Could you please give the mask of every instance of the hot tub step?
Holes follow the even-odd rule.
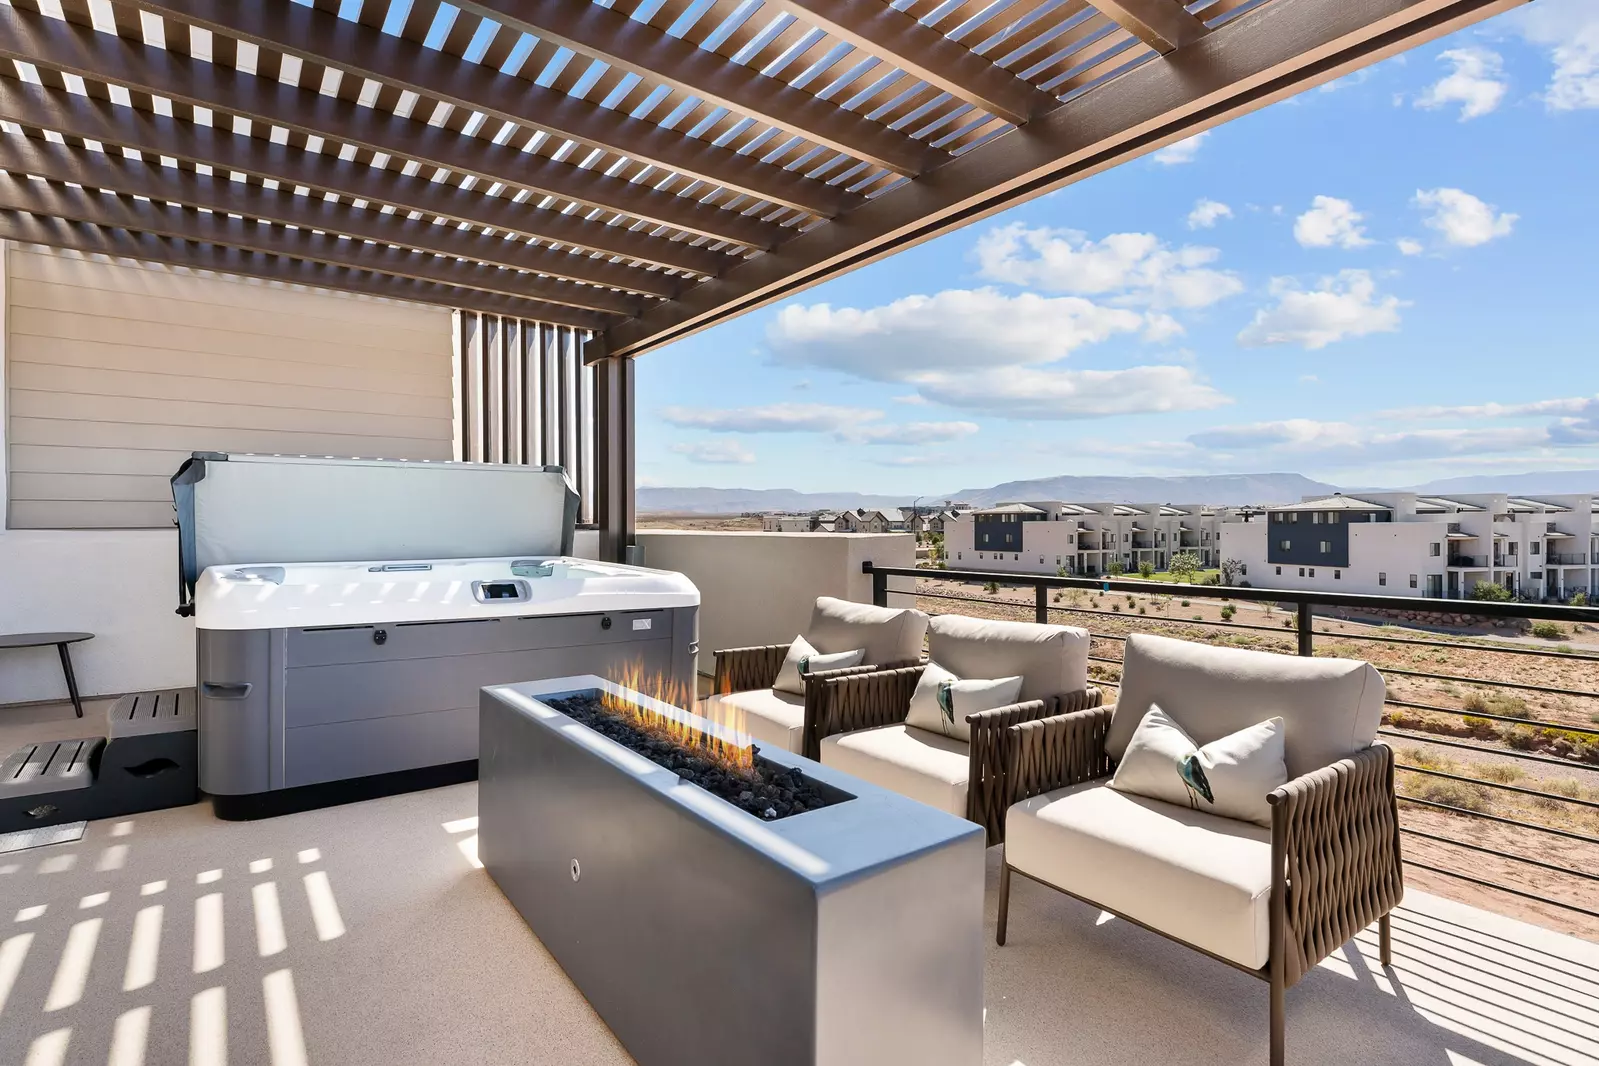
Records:
[[[103,737],[31,742],[23,745],[0,761],[0,833],[85,819],[93,800],[94,766],[106,742]]]

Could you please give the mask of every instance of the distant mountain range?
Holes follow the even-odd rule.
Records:
[[[1009,482],[986,488],[971,488],[922,496],[922,507],[935,506],[947,499],[983,506],[1024,499],[1094,502],[1155,502],[1236,505],[1294,502],[1306,496],[1331,494],[1340,488],[1293,472],[1175,477],[1130,477],[1070,475]],[[639,487],[636,496],[636,508],[644,513],[727,514],[764,511],[803,512],[822,509],[909,507],[914,497],[836,492],[807,493],[788,489],[726,489],[706,487]],[[1500,492],[1530,494],[1599,493],[1599,469],[1495,475],[1476,475],[1438,480],[1397,490],[1430,493]]]

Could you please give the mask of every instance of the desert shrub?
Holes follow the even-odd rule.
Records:
[[[1574,778],[1563,777],[1559,778],[1548,779],[1542,782],[1543,790],[1573,799],[1580,798],[1582,791],[1580,783]]]
[[[1413,747],[1399,750],[1397,761],[1407,765],[1446,772],[1454,772],[1457,768],[1453,759],[1425,748]]]
[[[1586,606],[1588,603],[1588,595],[1584,592],[1576,592],[1569,601],[1570,606]]]
[[[1199,621],[1203,621],[1203,616],[1199,614],[1192,615],[1192,620],[1197,622]],[[1595,715],[1595,720],[1599,720],[1599,715]]]
[[[1121,603],[1117,602],[1112,604],[1112,608],[1114,612],[1119,613],[1123,610]]]
[[[1146,560],[1138,563],[1138,572],[1139,576],[1145,579],[1149,579],[1153,577],[1155,570],[1153,563]]]
[[[985,592],[991,595],[998,593],[998,584],[994,581],[989,581],[984,585]]]
[[[1190,606],[1190,601],[1186,599],[1180,601],[1180,605],[1185,608]]]
[[[1470,731],[1472,736],[1478,739],[1491,739],[1498,736],[1498,727],[1493,721],[1477,716],[1467,715],[1463,717],[1463,722]]]
[[[1549,640],[1561,640],[1567,637],[1567,631],[1557,623],[1550,621],[1539,621],[1532,625],[1531,632],[1534,637]]]
[[[1464,710],[1510,717],[1526,718],[1533,717],[1524,699],[1504,693],[1486,693],[1479,691],[1468,693],[1463,702]]]
[[[1147,609],[1143,606],[1139,606],[1138,611],[1139,615],[1147,615]]]
[[[1512,599],[1511,591],[1498,583],[1478,581],[1471,591],[1470,598],[1477,601],[1494,602],[1506,602]]]
[[[1284,628],[1292,630],[1296,627],[1293,619],[1284,619],[1282,624]]]
[[[1220,609],[1220,614],[1222,621],[1231,621],[1236,612],[1235,606],[1231,604],[1226,604]]]
[[[1478,813],[1488,812],[1493,807],[1493,798],[1489,789],[1484,786],[1438,778],[1421,778],[1407,783],[1404,791],[1406,795],[1431,802]]]
[[[1501,735],[1504,741],[1509,747],[1519,750],[1531,750],[1537,746],[1537,735],[1531,727],[1520,725],[1515,725],[1503,731]]]
[[[1519,767],[1508,763],[1488,763],[1476,768],[1478,775],[1488,780],[1504,784],[1512,784],[1526,777],[1526,772]]]

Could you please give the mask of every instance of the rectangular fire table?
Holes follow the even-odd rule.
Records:
[[[479,858],[502,890],[634,1058],[641,1064],[804,1066],[977,1066],[982,1060],[984,834],[980,827],[787,752],[759,750],[771,769],[799,770],[831,803],[772,821],[750,814],[548,705],[552,700],[606,694],[688,727],[747,744],[704,719],[590,675],[483,689],[480,707]]]

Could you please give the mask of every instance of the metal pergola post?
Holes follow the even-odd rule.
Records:
[[[635,540],[635,378],[632,358],[624,356],[593,355],[603,351],[602,342],[597,338],[585,346],[585,361],[594,367],[595,377],[597,496],[597,520],[600,536],[600,556],[604,560],[624,563]]]

